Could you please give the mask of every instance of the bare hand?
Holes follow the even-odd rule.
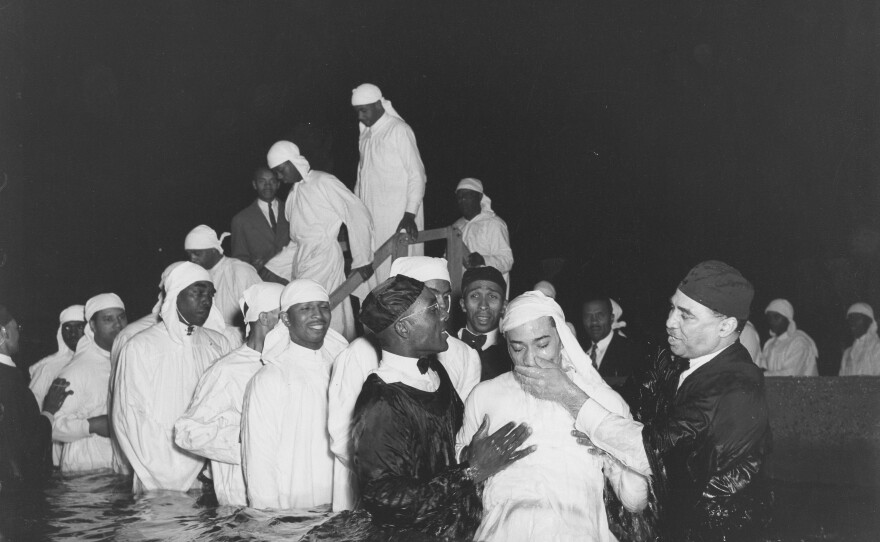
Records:
[[[89,433],[94,434],[109,438],[110,435],[109,420],[107,415],[93,417],[88,419],[89,425]]]
[[[536,448],[535,444],[522,450],[517,450],[528,438],[531,434],[531,429],[524,423],[515,426],[514,422],[509,422],[488,437],[489,418],[486,414],[480,427],[469,445],[469,463],[476,471],[474,482],[481,482],[504,469],[514,462],[532,453]]]
[[[398,225],[397,229],[395,231],[399,232],[402,229],[414,240],[418,238],[418,227],[415,222],[415,216],[413,213],[405,212],[403,217]]]
[[[360,274],[361,277],[365,282],[373,275],[374,271],[371,263],[366,265],[352,270],[350,276],[353,276],[355,273]]]
[[[468,269],[475,267],[485,266],[486,265],[484,257],[480,253],[476,252],[472,252],[465,258],[464,263],[464,267]]]
[[[540,399],[557,402],[563,406],[575,417],[580,409],[589,397],[583,390],[573,383],[559,366],[551,362],[535,358],[536,367],[515,366],[515,375],[524,390],[531,395]]]
[[[589,452],[596,455],[601,455],[606,453],[603,450],[595,446],[592,442],[588,435],[576,429],[571,431],[571,435],[575,438],[577,443],[586,447],[587,447]]]
[[[60,409],[68,395],[71,395],[75,392],[66,390],[70,384],[66,379],[60,378],[56,378],[50,387],[44,399],[42,407],[42,411],[55,415]]]

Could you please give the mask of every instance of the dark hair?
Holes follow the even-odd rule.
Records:
[[[581,306],[582,307],[588,303],[596,301],[603,303],[606,307],[610,316],[613,314],[613,307],[611,303],[610,297],[602,295],[600,296],[586,297],[583,302]]]

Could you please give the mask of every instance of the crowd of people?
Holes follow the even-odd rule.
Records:
[[[764,376],[817,376],[815,343],[795,323],[793,306],[782,298],[764,309],[772,336],[763,347],[749,318],[754,287],[737,269],[716,260],[698,263],[672,292],[666,327],[669,345],[653,352],[626,333],[620,305],[605,294],[584,299],[579,323],[568,322],[548,281],[508,301],[513,255],[505,222],[494,213],[481,181],[465,177],[454,192],[462,216],[455,224],[468,248],[461,262],[424,256],[413,243],[407,256],[374,263],[375,248],[399,232],[416,241],[425,224],[422,203],[426,179],[413,132],[374,85],[364,84],[353,90],[352,103],[361,127],[358,179],[353,193],[330,173],[313,170],[294,142],[277,141],[251,178],[258,198],[232,219],[232,257],[224,256],[223,235],[203,224],[192,229],[183,241],[188,260],[172,263],[161,273],[156,304],[151,313],[129,324],[124,301],[105,292],[60,312],[57,352],[30,367],[30,385],[12,360],[18,351],[19,325],[7,308],[0,305],[0,499],[40,487],[55,467],[65,474],[110,470],[131,477],[132,492],[211,490],[220,505],[275,510],[308,509],[327,504],[337,513],[314,533],[359,527],[371,540],[412,534],[474,540],[755,540],[769,520],[771,498],[763,476],[771,438],[764,389]],[[880,374],[880,340],[871,306],[857,302],[847,314],[855,343],[845,352],[841,375]],[[360,275],[358,315],[347,298],[333,306],[330,295],[348,277],[338,235],[343,224],[347,227],[352,276]],[[285,202],[275,197],[281,182],[293,184]],[[451,330],[450,315],[460,310],[465,325]],[[460,285],[452,284],[451,266],[465,269]]]

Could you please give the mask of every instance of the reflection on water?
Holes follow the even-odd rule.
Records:
[[[187,541],[295,541],[330,515],[326,506],[312,511],[268,513],[250,509],[198,505],[198,493],[161,492],[135,498],[130,494],[130,486],[123,478],[109,474],[91,474],[64,478],[59,475],[39,499],[20,499],[11,503],[4,500],[0,506],[0,542],[27,541]],[[831,541],[874,542],[880,532],[880,497],[876,489],[777,483],[774,490],[778,499],[770,539],[775,542]]]

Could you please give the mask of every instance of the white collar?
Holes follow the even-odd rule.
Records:
[[[698,369],[712,360],[735,343],[735,342],[726,347],[706,355],[695,358],[689,360],[690,364],[688,369],[681,373],[678,386],[679,388],[687,377],[688,377]]]
[[[4,354],[0,354],[0,364],[9,366],[14,368],[18,368],[17,367],[10,356]]]
[[[434,370],[430,369],[423,375],[419,370],[417,364],[419,358],[405,357],[382,350],[380,366],[376,373],[387,385],[400,382],[423,391],[434,392],[439,388],[440,380],[439,376]]]
[[[606,335],[606,336],[596,343],[597,351],[601,351],[603,352],[606,350],[612,339],[614,334],[613,330]]]
[[[464,330],[467,329],[471,333],[475,335],[482,335],[486,337],[486,340],[481,349],[483,351],[494,345],[499,343],[500,330],[497,327],[489,332],[484,334],[470,330],[466,325],[465,327],[460,329],[458,333],[458,338],[461,339],[463,335]]]

